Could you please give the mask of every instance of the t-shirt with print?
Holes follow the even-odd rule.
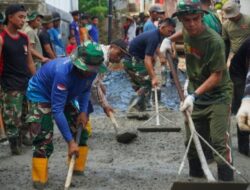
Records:
[[[183,30],[184,48],[186,56],[187,73],[189,78],[188,92],[192,93],[201,85],[208,79],[211,74],[217,71],[223,71],[222,79],[213,89],[199,96],[195,103],[195,104],[206,105],[210,105],[216,103],[231,103],[232,95],[232,83],[229,77],[229,72],[228,74],[225,58],[224,43],[222,39],[216,32],[209,28],[206,28],[200,35],[193,37],[189,36],[187,31]]]
[[[250,35],[250,16],[242,14],[242,17],[236,22],[235,22],[228,20],[223,23],[222,32],[222,36],[224,40],[230,40],[231,47],[231,51],[236,54],[238,50],[242,44]]]

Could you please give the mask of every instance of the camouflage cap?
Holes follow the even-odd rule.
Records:
[[[39,17],[43,18],[43,15],[36,11],[32,11],[28,13],[27,16],[27,20],[28,22],[31,21],[35,20],[38,16]]]
[[[53,22],[53,18],[52,15],[44,15],[42,20],[42,24],[46,24],[51,23]]]
[[[89,41],[87,41],[85,42],[79,46],[77,48],[71,55],[70,57],[74,65],[79,69],[85,71],[93,72],[98,73],[103,73],[107,71],[107,69],[105,65],[103,64],[104,60],[104,55],[102,50],[99,44]]]
[[[177,5],[177,9],[175,13],[172,16],[172,17],[185,15],[188,14],[194,14],[203,13],[207,13],[207,11],[202,10],[201,5],[201,4],[200,0],[179,0]]]

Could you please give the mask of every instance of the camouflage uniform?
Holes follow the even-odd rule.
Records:
[[[29,103],[29,110],[26,122],[30,124],[31,132],[34,138],[33,143],[33,157],[42,158],[49,158],[53,151],[53,124],[52,119],[51,108],[49,103]],[[78,111],[77,110],[72,104],[67,104],[65,108],[64,112],[71,129],[71,131],[75,136],[77,131],[77,127],[75,122],[78,115]],[[83,130],[80,141],[79,146],[86,146],[87,144],[88,134],[86,130]]]
[[[151,93],[151,87],[152,89],[150,77],[146,68],[144,64],[144,60],[138,58],[132,57],[131,59],[127,59],[123,62],[126,73],[129,75],[131,83],[132,83],[132,87],[140,98],[140,99],[137,105],[137,110],[144,111],[146,108],[146,103],[147,99],[149,101]]]
[[[27,114],[27,103],[26,99],[25,94],[24,92],[16,91],[4,91],[2,92],[3,110],[3,118],[7,131],[7,135],[9,139],[15,138],[19,138],[20,136],[21,131],[27,131],[27,126],[25,126],[25,118]]]

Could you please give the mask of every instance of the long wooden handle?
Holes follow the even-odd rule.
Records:
[[[68,190],[70,186],[71,182],[74,169],[75,162],[76,158],[76,154],[73,154],[70,160],[69,168],[68,171],[65,183],[64,190]],[[78,128],[76,138],[76,143],[79,144],[81,135],[82,134],[83,126],[82,125],[78,126]]]
[[[155,104],[156,118],[156,125],[159,126],[160,125],[159,114],[158,98],[158,96],[157,89],[155,86],[154,90],[155,100]]]
[[[209,168],[203,151],[201,145],[200,141],[197,135],[194,132],[193,137],[194,142],[202,167],[208,181],[215,181],[215,179],[212,174]],[[166,52],[166,57],[169,63],[169,65],[175,84],[181,101],[184,101],[185,98],[176,72],[173,64],[172,58],[169,52]],[[196,130],[195,129],[194,124],[189,112],[186,111],[184,114],[188,123],[188,125],[190,129],[191,132]]]
[[[65,183],[65,185],[64,190],[68,190],[71,184],[72,176],[74,168],[76,156],[75,154],[73,155],[72,156],[70,162],[68,171],[67,176]]]
[[[111,112],[109,112],[109,117],[111,121],[113,124],[116,134],[118,134],[118,130],[119,126],[115,118],[113,113]]]

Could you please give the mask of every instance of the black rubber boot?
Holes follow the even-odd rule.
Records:
[[[21,150],[21,142],[19,137],[12,137],[10,138],[9,139],[10,146],[11,150],[11,153],[14,155],[20,155],[22,151]]]
[[[234,179],[234,173],[232,169],[227,165],[223,164],[224,165],[217,165],[218,179],[218,180],[225,181],[233,181]]]
[[[238,145],[238,149],[240,153],[244,155],[249,156],[249,147],[250,149],[249,145],[250,141],[249,143],[249,134],[250,134],[249,132],[241,131],[240,130],[237,124],[237,129]]]
[[[189,161],[189,174],[191,177],[195,177],[200,178],[204,177],[204,173],[201,166],[200,160],[198,158],[196,159],[191,159],[187,160]]]

